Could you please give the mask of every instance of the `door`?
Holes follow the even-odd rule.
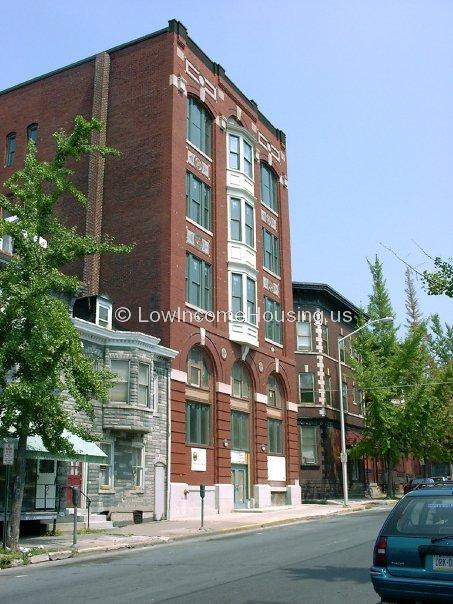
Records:
[[[232,465],[231,472],[232,478],[232,482],[234,489],[234,504],[235,508],[246,508],[248,500],[248,487],[247,466],[243,465]]]
[[[74,486],[79,488],[79,490],[83,490],[82,487],[82,462],[73,461],[68,463],[68,467],[67,486],[72,487]],[[66,489],[66,500],[69,507],[73,507],[72,500],[72,494],[71,489]]]
[[[161,520],[165,518],[166,506],[166,494],[165,490],[166,474],[166,466],[159,462],[155,464],[154,504],[154,516],[155,520]]]
[[[39,459],[37,463],[36,494],[35,509],[55,509],[56,499],[56,487],[55,483],[56,479],[56,466],[57,462],[55,460]]]

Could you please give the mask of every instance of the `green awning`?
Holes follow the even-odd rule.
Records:
[[[29,436],[27,440],[27,458],[32,459],[50,459],[64,461],[78,461],[90,463],[105,463],[107,456],[95,443],[87,441],[67,431],[63,431],[63,435],[72,445],[75,451],[74,455],[69,456],[62,453],[50,453],[45,447],[40,436]],[[9,438],[7,439],[0,439],[0,447],[2,448],[4,440],[14,443],[17,448],[17,438]]]

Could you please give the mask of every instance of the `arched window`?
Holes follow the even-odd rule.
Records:
[[[36,123],[31,123],[27,128],[27,141],[33,140],[32,141],[36,144],[37,144],[38,138],[38,124]]]
[[[190,142],[208,156],[211,156],[212,148],[212,117],[200,101],[192,97],[188,97],[187,108],[187,137]]]
[[[212,373],[208,362],[201,348],[197,346],[191,349],[188,355],[187,362],[187,381],[188,385],[207,390],[210,388],[211,382],[211,377]]]
[[[251,382],[250,378],[249,373],[244,364],[240,362],[236,362],[233,366],[232,371],[232,397],[250,400],[251,396]]]
[[[280,408],[282,407],[283,399],[284,399],[283,392],[280,382],[279,378],[275,374],[271,374],[268,380],[267,391],[268,401],[268,405],[273,407]]]
[[[6,140],[5,166],[8,167],[13,165],[16,148],[16,132],[12,132],[7,135]]]
[[[276,174],[268,164],[262,162],[260,168],[261,192],[261,201],[270,208],[276,212],[278,212],[278,180]]]

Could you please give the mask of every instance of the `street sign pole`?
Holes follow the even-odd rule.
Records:
[[[9,505],[10,483],[10,469],[14,462],[14,444],[10,442],[4,442],[3,455],[3,464],[5,467],[6,473],[4,499],[4,510],[3,533],[3,549],[6,549],[7,538],[8,528],[8,511]]]

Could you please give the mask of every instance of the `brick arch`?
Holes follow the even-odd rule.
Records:
[[[202,344],[199,330],[186,339],[183,347],[181,347],[178,357],[179,359],[179,369],[185,372],[187,363],[187,357],[190,351],[194,346],[198,346],[206,353],[212,368],[214,382],[220,381],[223,374],[222,362],[218,352],[208,334],[206,334],[205,345]]]
[[[290,390],[288,385],[286,381],[281,374],[281,370],[277,373],[274,366],[274,369],[266,373],[265,383],[266,391],[267,395],[267,384],[270,376],[272,375],[276,376],[279,384],[282,389],[283,397],[285,404],[289,400],[289,396]],[[286,377],[286,372],[285,375]]]
[[[198,102],[205,108],[206,108],[211,117],[213,121],[213,127],[214,125],[215,119],[218,112],[214,103],[207,94],[204,101],[201,100],[199,92],[199,88],[189,83],[186,84],[187,92],[187,98],[192,97]]]

